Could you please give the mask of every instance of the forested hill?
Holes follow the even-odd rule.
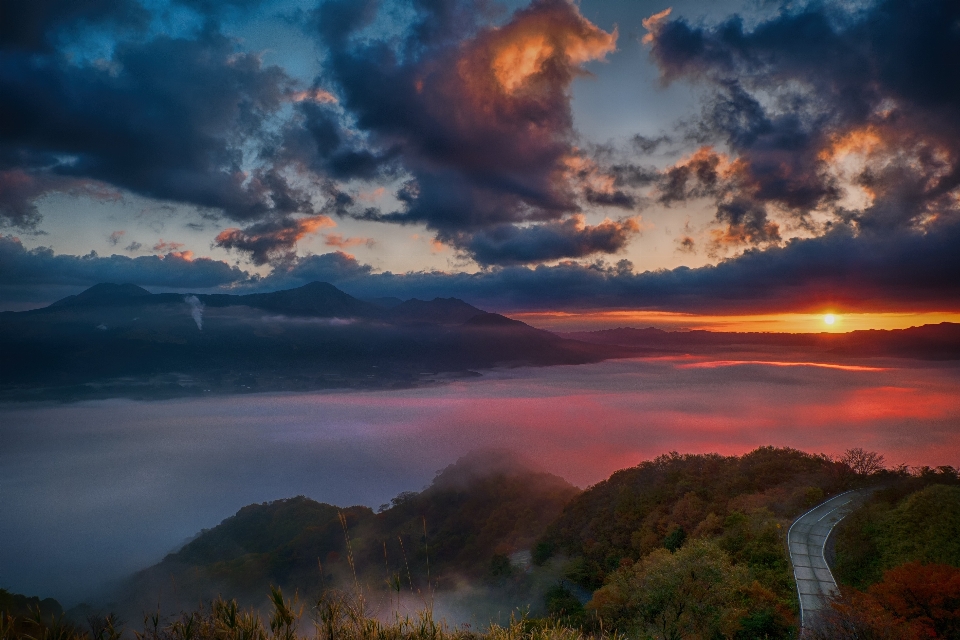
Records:
[[[213,590],[257,602],[270,584],[314,595],[322,586],[347,588],[356,582],[366,589],[382,590],[388,579],[405,590],[453,589],[461,580],[485,581],[494,566],[510,566],[509,557],[528,549],[579,490],[560,477],[536,470],[523,459],[506,451],[474,453],[443,469],[423,492],[403,492],[377,512],[362,506],[344,508],[318,503],[303,496],[244,507],[235,515],[200,535],[157,565],[137,574],[125,589],[125,597],[138,603],[155,602],[158,591],[189,604]],[[177,594],[171,594],[168,585],[177,584]]]
[[[583,493],[556,476],[538,472],[504,452],[472,455],[443,470],[425,491],[401,494],[377,513],[366,507],[337,508],[302,497],[247,507],[138,576],[125,589],[145,602],[155,601],[160,590],[170,602],[169,585],[174,584],[185,603],[211,590],[256,601],[271,583],[306,594],[333,587],[349,589],[356,583],[368,594],[383,591],[388,583],[400,591],[452,593],[465,582],[498,594],[507,608],[530,606],[535,614],[554,613],[578,624],[592,624],[600,614],[609,624],[631,626],[610,587],[617,571],[666,553],[668,559],[712,563],[720,578],[708,588],[727,599],[717,603],[729,624],[758,629],[772,638],[788,637],[795,610],[795,594],[782,535],[794,516],[858,479],[848,465],[790,449],[762,448],[742,456],[670,454],[619,472]],[[752,598],[757,604],[748,613],[730,599]],[[583,598],[599,588],[588,610],[574,594]]]

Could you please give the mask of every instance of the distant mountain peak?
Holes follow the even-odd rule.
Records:
[[[154,295],[145,289],[131,283],[118,284],[114,283],[98,283],[78,294],[61,299],[51,304],[50,307],[58,307],[76,305],[99,304],[126,301],[136,298]]]
[[[394,321],[415,323],[419,322],[445,324],[462,324],[483,311],[457,298],[436,298],[426,301],[414,298],[403,302],[390,308],[388,316]]]

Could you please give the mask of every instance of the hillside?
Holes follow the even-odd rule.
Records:
[[[792,517],[839,489],[852,477],[847,468],[824,457],[787,449],[763,448],[742,456],[669,454],[617,473],[582,493],[556,476],[535,472],[528,465],[503,452],[474,454],[441,471],[423,492],[401,494],[377,513],[365,507],[338,508],[301,497],[247,507],[134,578],[125,591],[149,603],[159,589],[168,603],[173,596],[168,585],[177,584],[176,600],[186,602],[213,591],[254,603],[271,583],[309,595],[325,588],[352,589],[355,584],[369,594],[387,591],[455,593],[464,582],[493,589],[512,598],[513,606],[531,605],[579,625],[604,622],[629,631],[636,618],[619,594],[632,592],[630,571],[643,571],[652,562],[668,573],[676,563],[711,564],[723,579],[709,590],[754,602],[749,613],[726,601],[718,604],[734,627],[760,630],[771,638],[788,637],[795,609],[795,590],[782,537]],[[525,564],[523,551],[532,551],[533,567]],[[593,600],[585,610],[581,603],[593,592]]]
[[[259,391],[292,391],[331,388],[377,388],[419,385],[447,377],[476,375],[475,370],[498,366],[572,364],[593,362],[622,354],[622,349],[573,341],[479,309],[457,299],[413,300],[386,306],[356,299],[328,283],[315,282],[296,289],[250,295],[152,294],[134,285],[101,284],[42,309],[0,315],[0,348],[6,356],[0,363],[0,399],[75,399],[117,396],[145,398]]]
[[[842,581],[854,576],[867,591],[844,587],[844,595],[824,617],[824,627],[807,630],[813,639],[868,637],[927,638],[953,638],[960,627],[960,566],[956,537],[960,482],[953,468],[884,471],[881,466],[859,468],[850,454],[840,461],[791,449],[764,447],[740,456],[667,454],[618,472],[583,492],[506,451],[475,452],[440,471],[424,491],[402,493],[377,511],[361,506],[343,508],[300,497],[247,506],[126,582],[117,593],[120,615],[138,619],[141,611],[174,613],[216,595],[261,607],[272,585],[299,596],[322,620],[347,625],[336,633],[348,638],[357,623],[367,629],[380,624],[366,615],[392,620],[393,612],[460,601],[482,625],[489,616],[519,608],[541,618],[522,623],[513,638],[542,628],[563,636],[584,631],[604,637],[611,631],[632,637],[675,638],[785,639],[796,637],[796,590],[784,543],[786,530],[793,518],[828,495],[859,484],[880,482],[882,488],[839,529],[836,570]],[[198,610],[179,618],[182,623],[231,612],[234,605],[220,600],[211,613]],[[23,604],[50,605],[16,596],[16,628],[32,629]],[[118,618],[98,614],[93,622],[101,626]],[[275,591],[271,607],[287,606]]]
[[[422,491],[402,493],[377,513],[366,507],[343,508],[316,502],[303,496],[245,507],[216,527],[203,532],[177,552],[136,575],[125,589],[128,604],[154,601],[158,590],[179,601],[190,603],[213,591],[255,603],[271,583],[305,594],[316,594],[323,588],[348,588],[356,582],[365,589],[381,590],[389,580],[407,590],[454,589],[463,579],[481,583],[495,578],[497,563],[530,547],[579,490],[560,478],[537,470],[507,451],[473,453],[439,472],[431,485]],[[177,583],[177,594],[172,594],[167,587]]]
[[[838,526],[836,544],[836,578],[843,584],[864,589],[882,580],[884,572],[909,562],[936,563],[960,568],[960,481],[954,469],[929,469],[915,477],[902,477],[891,480],[886,488],[875,493],[863,507],[849,516]]]

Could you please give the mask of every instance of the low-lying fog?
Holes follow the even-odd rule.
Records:
[[[117,400],[58,405],[0,405],[0,587],[41,597],[54,596],[69,607],[113,580],[159,560],[201,529],[214,526],[246,504],[302,494],[337,505],[366,504],[377,508],[401,491],[422,489],[439,470],[469,450],[490,446],[517,448],[549,470],[585,487],[614,471],[667,451],[741,453],[765,443],[833,454],[855,446],[881,451],[892,464],[960,464],[960,367],[907,361],[869,361],[866,369],[706,361],[702,357],[616,361],[587,366],[499,371],[476,380],[417,390],[235,396],[148,402]]]

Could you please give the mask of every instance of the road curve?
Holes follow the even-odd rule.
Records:
[[[837,585],[825,557],[826,541],[835,525],[864,501],[872,490],[850,490],[823,502],[796,519],[788,530],[787,541],[800,603],[801,627],[808,627],[814,623],[821,609],[826,608],[825,598],[837,593]]]

